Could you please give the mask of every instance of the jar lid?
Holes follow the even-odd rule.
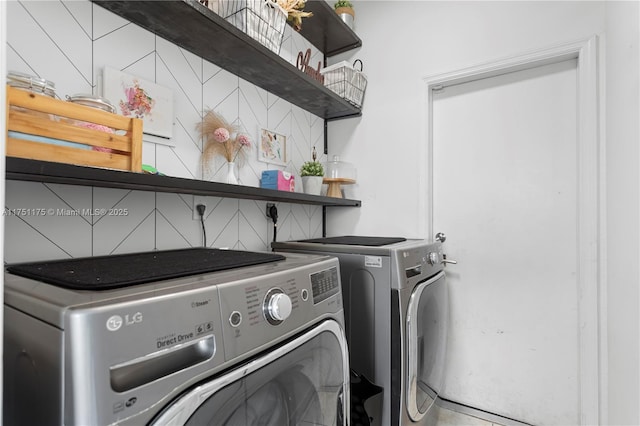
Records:
[[[107,99],[89,94],[78,94],[71,96],[67,96],[68,101],[87,106],[103,110],[111,113],[115,113],[116,109],[114,105],[110,103]]]
[[[7,75],[7,84],[12,87],[29,90],[35,93],[41,93],[53,97],[55,96],[55,84],[48,80],[17,71],[9,71]]]
[[[333,155],[333,160],[325,163],[325,177],[332,178],[342,178],[351,179],[355,180],[357,174],[355,166],[351,163],[341,161],[337,155]]]

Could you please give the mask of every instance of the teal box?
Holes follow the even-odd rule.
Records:
[[[293,192],[295,189],[295,177],[290,173],[279,170],[267,170],[262,172],[260,183],[260,188],[270,189],[274,189],[284,191]]]

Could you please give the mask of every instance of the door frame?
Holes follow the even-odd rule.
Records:
[[[433,230],[433,93],[446,87],[573,59],[577,60],[577,168],[578,172],[577,195],[578,280],[576,291],[578,302],[579,345],[578,352],[579,412],[581,425],[605,424],[607,417],[607,362],[606,307],[605,170],[605,156],[602,132],[604,128],[600,91],[600,67],[598,55],[598,37],[594,35],[590,38],[510,57],[455,71],[423,78],[423,91],[425,126],[423,130],[425,143],[420,145],[420,158],[425,159],[425,167],[419,168],[419,193],[427,196],[419,198],[419,233],[426,238],[433,238],[437,230]]]

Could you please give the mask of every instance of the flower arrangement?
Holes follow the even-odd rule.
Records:
[[[205,114],[202,121],[196,126],[201,138],[205,141],[205,147],[203,151],[203,157],[206,161],[211,158],[217,156],[223,157],[227,162],[232,163],[243,156],[245,150],[251,148],[251,142],[249,137],[245,134],[239,133],[237,128],[226,121],[222,116],[209,109]]]
[[[300,31],[302,23],[302,18],[310,17],[314,15],[310,12],[303,11],[306,1],[307,0],[277,0],[278,5],[287,13],[287,20],[291,21],[294,29],[297,31]]]

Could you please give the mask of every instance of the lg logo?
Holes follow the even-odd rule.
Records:
[[[128,313],[124,318],[118,315],[114,315],[109,318],[106,323],[106,326],[109,331],[116,331],[120,329],[123,325],[128,326],[142,322],[143,318],[142,313],[138,312],[130,316]]]
[[[115,331],[119,329],[122,326],[123,322],[122,317],[118,315],[114,315],[107,320],[106,325],[107,329],[111,331]]]

